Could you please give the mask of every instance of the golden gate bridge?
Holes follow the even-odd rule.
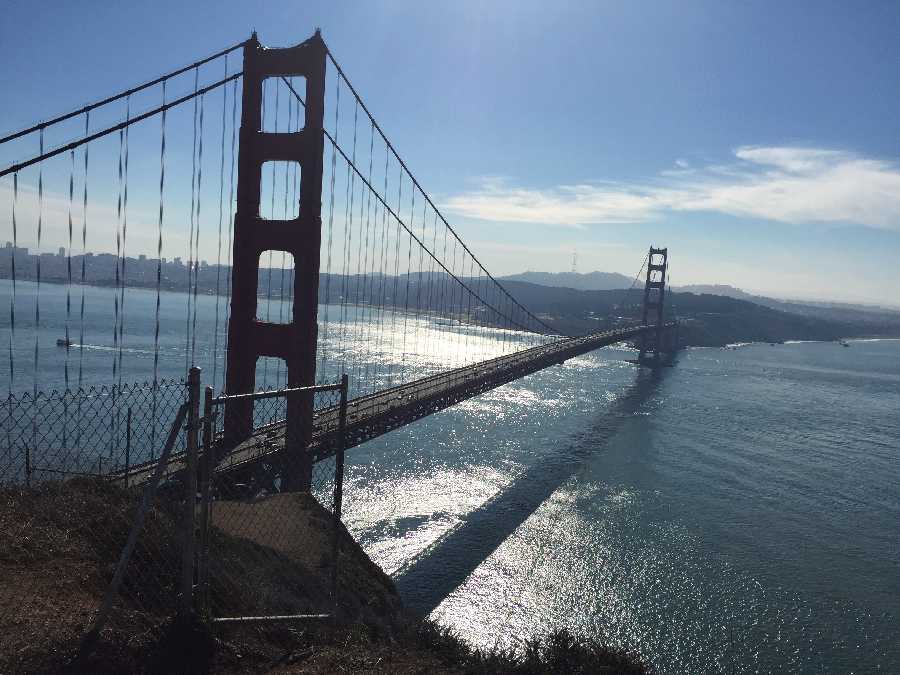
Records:
[[[313,393],[289,397],[279,418],[260,424],[251,398],[234,397],[263,389],[297,389],[349,376],[347,443],[349,448],[490,389],[601,347],[628,340],[640,346],[639,364],[658,365],[661,353],[674,351],[674,324],[664,315],[668,251],[651,247],[637,278],[646,270],[640,322],[581,336],[562,336],[548,317],[537,316],[506,290],[461,238],[408,167],[318,33],[293,48],[265,49],[255,37],[120,93],[0,138],[0,148],[36,142],[38,151],[0,170],[0,178],[11,180],[9,220],[14,252],[23,229],[23,202],[30,200],[27,216],[35,218],[33,240],[40,251],[48,216],[47,176],[68,178],[62,201],[66,207],[67,257],[64,390],[81,388],[85,321],[85,256],[91,223],[93,192],[111,194],[109,185],[88,184],[98,171],[91,161],[91,147],[106,141],[115,144],[115,218],[101,227],[114,235],[116,260],[112,309],[110,395],[121,389],[126,349],[126,247],[136,236],[128,213],[140,190],[156,192],[156,307],[151,384],[160,382],[160,301],[166,237],[185,239],[173,223],[187,221],[184,340],[185,369],[200,366],[197,343],[212,340],[207,359],[213,391],[219,391],[219,372],[224,372],[225,409],[216,438],[218,472],[245,472],[283,452],[307,458],[294,464],[296,476],[279,468],[282,489],[309,489],[313,463],[331,453],[323,439],[336,424],[336,406],[315,410]],[[12,286],[9,333],[10,403],[15,369],[33,369],[33,397],[40,398],[41,256],[36,258],[34,312],[29,322],[34,341],[31,363],[17,363],[16,257],[10,259]],[[207,251],[210,219],[215,223],[216,279],[215,327],[211,335],[198,335],[197,313],[202,230]],[[187,216],[168,204],[174,172],[184,167],[172,157],[174,145],[191,149],[190,200]],[[150,159],[135,156],[153,146],[135,143],[135,127],[157,127],[157,177],[148,185]],[[151,447],[119,472],[136,480],[149,476],[159,448]],[[68,124],[81,130],[76,139],[50,146],[53,130]],[[95,121],[112,106],[124,107],[124,118],[98,128]],[[210,189],[219,194],[211,218],[201,207]],[[189,112],[190,126],[176,127],[171,118],[179,109]],[[24,420],[9,412],[5,437]],[[170,96],[179,78],[189,84],[187,94]],[[137,100],[148,100],[151,91],[160,99],[136,113]],[[230,68],[240,51],[242,69]],[[217,170],[209,179],[210,152]],[[134,179],[140,161],[144,180]],[[172,138],[181,128],[189,138]],[[207,81],[214,67],[222,74]]]
[[[487,269],[416,178],[318,32],[294,48],[264,48],[256,36],[130,89],[0,137],[0,197],[10,241],[0,252],[0,271],[8,280],[7,398],[0,403],[0,485],[12,502],[78,494],[86,477],[135,501],[124,528],[129,538],[109,544],[106,531],[88,533],[103,550],[120,551],[108,588],[81,646],[89,652],[120,594],[152,616],[150,597],[177,598],[179,616],[190,615],[201,602],[214,621],[263,621],[325,618],[339,613],[339,545],[345,451],[495,388],[597,349],[624,342],[637,346],[636,366],[657,368],[678,348],[677,326],[666,303],[668,249],[651,247],[618,306],[623,314],[599,330],[565,336],[556,316],[534,314]],[[284,600],[298,577],[293,563],[284,565],[281,536],[261,531],[277,526],[278,498],[309,495],[333,514],[330,609],[311,614],[306,602]],[[254,542],[252,570],[286,569],[274,604],[264,608],[235,563],[235,539]],[[179,561],[173,561],[141,539],[146,519],[178,512]],[[10,615],[28,618],[27,597],[0,596]],[[89,290],[103,264],[111,268],[102,289]],[[107,254],[90,254],[87,241],[106,241]],[[133,286],[153,299],[139,304]],[[21,255],[25,241],[36,250],[33,256]],[[140,573],[157,580],[141,587]],[[139,249],[139,267],[127,255]],[[42,278],[42,262],[55,276]]]

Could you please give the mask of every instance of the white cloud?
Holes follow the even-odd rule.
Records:
[[[862,157],[849,152],[816,148],[744,146],[734,150],[734,159],[730,164],[690,168],[682,159],[675,163],[680,169],[660,173],[654,180],[641,184],[615,183],[588,183],[565,185],[544,189],[518,187],[501,178],[483,179],[476,189],[452,197],[444,202],[446,209],[462,216],[490,221],[546,223],[579,228],[595,223],[646,221],[674,211],[711,212],[797,224],[837,222],[857,224],[884,229],[900,230],[900,167],[889,161]]]

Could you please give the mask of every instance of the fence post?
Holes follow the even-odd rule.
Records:
[[[183,555],[182,562],[181,599],[179,607],[180,618],[185,620],[191,615],[193,608],[194,560],[195,546],[195,521],[197,482],[199,413],[200,405],[200,368],[195,366],[190,369],[188,377],[188,401],[189,405],[187,435],[186,464],[183,481],[185,497]]]
[[[211,510],[211,486],[215,466],[214,453],[215,416],[213,400],[214,395],[212,386],[206,386],[204,398],[203,435],[203,447],[200,490],[201,494],[200,548],[198,570],[198,586],[200,590],[202,606],[208,608],[209,586],[209,533]]]
[[[130,405],[127,410],[126,427],[125,465],[124,484],[127,490],[129,482],[130,462],[131,441],[132,427],[132,408]]]
[[[25,458],[25,482],[26,488],[30,489],[31,485],[31,458],[29,446],[26,444],[24,448]]]
[[[335,470],[333,508],[332,566],[331,593],[334,606],[333,614],[336,621],[338,607],[337,588],[339,559],[339,533],[341,521],[342,499],[344,465],[346,442],[346,419],[348,395],[348,374],[343,374],[341,380],[339,416],[338,421],[337,444],[335,459]]]

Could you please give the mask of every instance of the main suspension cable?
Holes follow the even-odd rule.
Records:
[[[547,324],[536,316],[515,299],[490,273],[460,238],[454,229],[439,210],[406,165],[395,148],[379,125],[354,87],[328,47],[326,45],[326,53],[339,74],[377,130],[396,158],[430,206],[437,211],[443,223],[460,242],[466,252],[471,256],[475,262],[496,285],[526,314],[538,324],[542,326],[554,334],[559,332]]]
[[[343,158],[348,165],[348,169],[368,188],[389,212],[407,232],[411,238],[433,258],[438,265],[477,298],[481,302],[487,304],[485,300],[472,290],[456,275],[450,272],[444,263],[435,256],[413,232],[410,228],[384,200],[381,196],[365,178],[352,161],[336,143],[328,132],[324,131],[325,137]],[[531,329],[505,314],[498,309],[492,307],[496,312],[524,331],[531,332]],[[518,304],[512,296],[508,296],[512,302]],[[473,258],[473,264],[479,264],[477,260]],[[460,243],[465,249],[465,244]],[[559,332],[554,330],[554,334]]]
[[[344,82],[354,96],[357,109],[361,108],[369,118],[373,128],[378,132],[387,147],[394,156],[413,184],[444,224],[458,241],[464,250],[508,299],[513,304],[535,321],[553,334],[558,334],[559,331],[537,317],[514,298],[490,273],[460,238],[454,229],[440,212],[413,175],[383,131],[374,117],[330,52],[327,54]],[[322,132],[364,182],[366,181],[355,165],[355,154],[351,161],[326,129]],[[298,100],[305,106],[305,102],[295,89],[282,77],[289,89]],[[516,320],[516,326],[527,332],[535,332]],[[371,185],[367,184],[368,188],[375,193],[377,198],[384,202]]]
[[[140,85],[93,103],[87,105],[79,109],[58,116],[0,138],[0,145],[67,120],[89,112],[97,108],[130,96],[145,89],[164,82],[170,79],[207,63],[238,49],[243,47],[247,43],[246,39],[234,45],[195,62]]]
[[[123,128],[140,122],[193,99],[231,81],[243,77],[243,70],[230,76],[163,105],[145,112],[130,119],[111,126],[77,140],[40,154],[22,162],[11,165],[4,169],[0,170],[0,178],[50,158],[79,147],[85,144],[116,132]]]

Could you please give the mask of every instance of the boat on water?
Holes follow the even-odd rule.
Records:
[[[74,346],[74,342],[71,340],[63,338],[56,339],[57,346],[64,347],[69,347]]]
[[[840,340],[839,343],[842,347],[850,347],[850,344],[845,340]]]

